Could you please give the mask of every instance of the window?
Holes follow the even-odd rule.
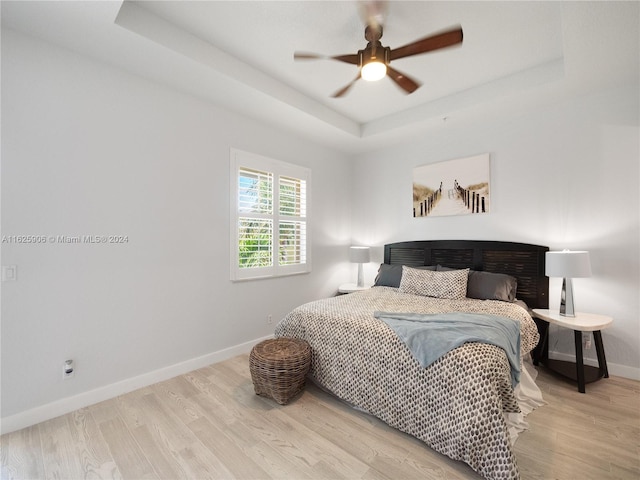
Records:
[[[232,149],[231,154],[231,280],[238,280],[296,274],[310,271],[310,259],[308,247],[308,222],[310,175],[309,169],[238,150]]]

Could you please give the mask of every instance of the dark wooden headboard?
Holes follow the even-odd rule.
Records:
[[[401,264],[410,266],[439,265],[454,268],[470,268],[474,270],[507,274],[517,278],[517,298],[523,301],[531,308],[548,308],[549,279],[545,275],[545,253],[550,249],[545,246],[511,242],[472,240],[428,240],[424,241],[412,241],[387,244],[384,248],[384,264]]]

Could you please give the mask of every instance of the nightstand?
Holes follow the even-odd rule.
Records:
[[[545,322],[541,325],[541,345],[534,359],[534,364],[542,363],[549,369],[578,382],[578,391],[585,394],[585,383],[589,383],[604,377],[609,377],[601,334],[601,330],[610,326],[614,320],[610,317],[603,315],[583,313],[576,313],[575,317],[561,316],[557,310],[539,309],[532,309],[533,316]],[[576,362],[575,363],[548,358],[548,324],[554,324],[564,328],[570,328],[574,331]],[[582,332],[593,332],[593,335],[599,367],[584,365],[582,342]]]
[[[368,285],[366,285],[362,287],[358,287],[357,284],[353,283],[347,283],[339,286],[338,290],[338,294],[345,294],[352,293],[356,291],[365,290],[372,288]]]

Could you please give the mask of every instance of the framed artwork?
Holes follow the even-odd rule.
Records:
[[[490,155],[487,153],[479,155],[436,163],[417,167],[413,171],[413,217],[464,215],[490,212]]]

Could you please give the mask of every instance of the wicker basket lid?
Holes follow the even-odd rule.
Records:
[[[258,358],[273,360],[281,360],[301,357],[303,358],[308,356],[310,352],[310,345],[305,341],[300,339],[284,337],[266,340],[256,345],[253,349],[252,353]]]

